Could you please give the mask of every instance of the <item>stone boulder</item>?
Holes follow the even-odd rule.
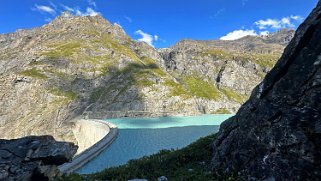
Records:
[[[219,177],[226,178],[232,176],[240,177],[246,180],[320,180],[321,176],[321,64],[321,3],[320,0],[317,6],[302,25],[298,29],[293,39],[276,65],[260,84],[254,90],[250,98],[240,109],[236,115],[222,124],[218,134],[218,138],[213,145],[214,150],[212,163],[213,169]]]
[[[12,181],[11,180],[19,181],[38,180],[36,181],[46,180],[59,174],[57,166],[62,164],[71,160],[73,156],[76,152],[78,147],[72,143],[60,142],[55,141],[52,136],[31,136],[12,140],[4,140],[0,139],[0,180]]]

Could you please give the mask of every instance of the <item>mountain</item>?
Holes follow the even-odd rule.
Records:
[[[100,16],[86,17],[74,16],[69,13],[64,13],[45,26],[27,30],[19,30],[14,33],[0,35],[0,98],[0,137],[5,138],[13,138],[30,135],[38,135],[49,134],[54,136],[57,140],[76,141],[71,130],[73,125],[72,120],[78,117],[99,118],[134,116],[149,116],[192,115],[206,113],[235,113],[244,101],[248,98],[253,87],[262,80],[265,75],[273,66],[282,53],[287,42],[293,34],[293,30],[286,30],[274,33],[267,37],[246,37],[233,41],[206,41],[184,40],[179,42],[171,48],[157,50],[145,43],[132,40],[118,24],[112,24]]]
[[[91,180],[127,180],[138,178],[153,180],[248,180],[255,181],[320,180],[321,176],[321,74],[321,0],[318,5],[298,29],[294,37],[275,66],[266,76],[263,81],[256,86],[249,99],[239,110],[235,116],[229,119],[222,124],[218,133],[201,139],[182,149],[173,151],[163,150],[156,154],[131,161],[121,166],[107,169],[101,172],[85,176],[77,175],[70,176],[64,179]]]

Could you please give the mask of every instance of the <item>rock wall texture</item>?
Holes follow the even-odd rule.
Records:
[[[298,29],[293,39],[285,50],[283,55],[276,65],[260,84],[256,87],[248,101],[243,105],[235,116],[223,123],[218,134],[218,138],[214,143],[214,150],[212,163],[214,171],[221,176],[236,175],[248,180],[320,180],[321,176],[321,58],[321,1],[302,25]]]
[[[43,136],[39,137],[33,136],[12,140],[0,140],[0,181],[38,181],[47,180],[59,174],[59,169],[58,171],[57,166],[62,164],[71,160],[73,156],[76,152],[78,147],[71,143],[60,142],[56,142],[52,136]]]

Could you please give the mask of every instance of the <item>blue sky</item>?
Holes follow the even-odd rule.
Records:
[[[195,39],[204,40],[221,38],[226,40],[235,39],[247,35],[258,35],[276,31],[281,28],[296,28],[307,16],[315,6],[318,0],[50,0],[10,0],[1,2],[0,21],[0,33],[7,33],[16,31],[16,29],[37,27],[47,23],[54,18],[67,9],[78,15],[93,15],[100,14],[111,22],[120,24],[129,36],[140,41],[145,41],[157,48],[170,46],[182,39]]]

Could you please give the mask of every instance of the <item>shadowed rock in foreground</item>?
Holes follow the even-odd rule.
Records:
[[[254,90],[249,100],[245,103],[234,117],[228,120],[222,125],[217,139],[214,143],[214,151],[212,163],[215,171],[222,177],[235,174],[247,180],[319,180],[321,177],[321,68],[321,1],[317,6],[306,20],[298,29],[293,40],[285,50],[284,54],[276,65],[263,81]]]
[[[72,143],[60,142],[56,142],[52,136],[43,136],[37,137],[35,136],[25,137],[25,138],[10,140],[0,140],[0,181],[4,180],[8,181],[15,180],[21,181],[36,180],[47,180],[52,177],[56,176],[59,172],[56,166],[72,160],[71,159],[76,152],[78,147]]]

